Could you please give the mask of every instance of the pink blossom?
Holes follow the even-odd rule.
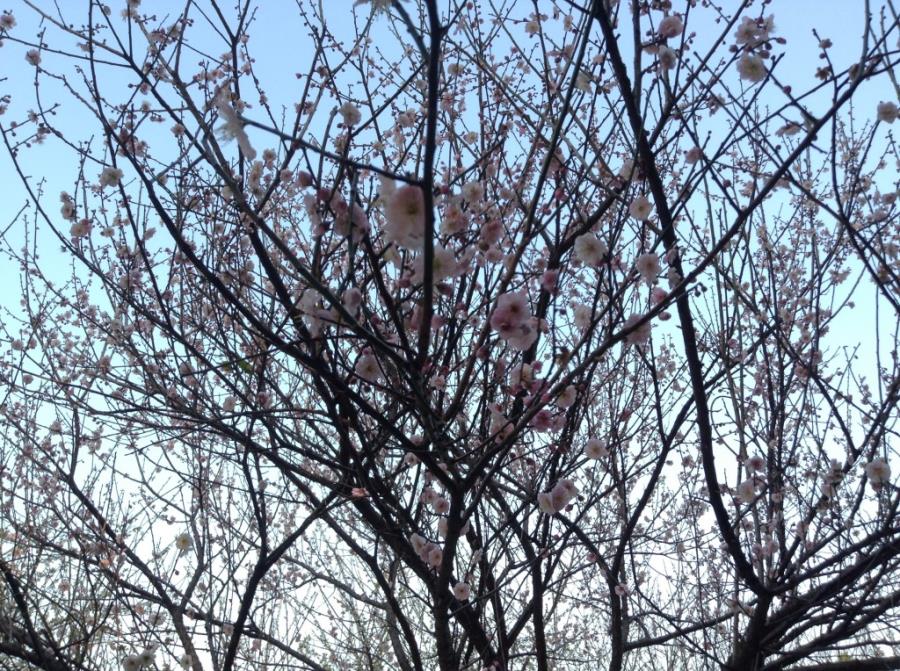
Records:
[[[365,353],[358,359],[355,370],[356,374],[362,379],[368,382],[377,382],[381,377],[381,371],[376,357],[370,353]]]
[[[661,271],[661,268],[658,255],[654,253],[647,253],[639,256],[635,262],[635,266],[639,274],[644,281],[651,284]]]
[[[457,582],[453,589],[453,593],[455,598],[460,601],[464,601],[468,599],[471,593],[471,589],[468,583],[462,582]]]
[[[682,33],[684,27],[682,19],[677,15],[670,15],[663,18],[658,27],[658,35],[662,38],[672,38],[676,37]]]
[[[629,212],[632,217],[639,220],[648,220],[654,208],[646,196],[641,195],[636,197],[629,206]]]
[[[609,455],[609,451],[604,440],[596,438],[589,438],[585,445],[584,452],[585,456],[593,460],[600,459]]]
[[[646,321],[626,335],[626,341],[632,344],[642,345],[648,341],[650,336],[651,330],[650,322]],[[632,329],[636,323],[637,323],[644,317],[638,314],[632,314],[626,321],[623,326],[624,330]]]
[[[608,253],[607,245],[593,233],[588,233],[575,238],[574,249],[575,256],[583,263],[590,266],[597,266],[601,264]]]
[[[387,239],[402,247],[409,249],[417,249],[421,247],[424,239],[425,217],[425,210],[424,195],[420,187],[412,185],[406,185],[395,189],[389,197],[385,207],[386,224],[384,229]]]
[[[523,292],[502,294],[497,300],[495,308],[490,320],[491,327],[500,333],[501,337],[509,337],[513,332],[524,324],[531,316],[527,295]]]

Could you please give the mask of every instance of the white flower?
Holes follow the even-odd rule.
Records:
[[[105,166],[103,169],[99,177],[99,182],[102,187],[115,187],[119,185],[123,176],[123,170],[110,166]]]
[[[586,442],[584,450],[584,455],[590,459],[597,460],[609,455],[609,451],[604,440],[596,438],[591,438]]]
[[[461,190],[463,198],[468,204],[475,204],[483,199],[485,191],[483,185],[477,181],[469,182],[463,185]]]
[[[553,505],[551,496],[549,492],[542,492],[537,495],[538,508],[541,512],[548,515],[554,515],[556,511]]]
[[[424,194],[419,186],[405,185],[394,190],[390,195],[385,206],[385,212],[386,224],[384,228],[386,237],[400,246],[409,249],[415,249],[420,247],[424,239],[425,219],[425,211]]]
[[[134,655],[130,655],[123,660],[122,664],[124,671],[138,671],[142,667],[141,661],[139,656]]]
[[[740,502],[747,504],[752,503],[756,496],[756,485],[752,477],[740,483],[737,488],[737,497]]]
[[[193,546],[193,540],[190,534],[186,532],[183,532],[176,537],[175,542],[175,546],[181,554],[188,552]]]
[[[583,331],[587,330],[590,326],[592,319],[592,311],[591,307],[583,304],[577,304],[572,308],[573,314],[573,320],[576,327]]]
[[[648,283],[652,283],[653,281],[661,271],[661,268],[658,255],[654,253],[647,253],[641,255],[636,259],[635,266],[642,279]]]
[[[377,382],[381,376],[381,371],[376,358],[372,353],[364,353],[358,360],[355,369],[356,375],[368,382]]]
[[[668,70],[674,68],[678,61],[677,53],[672,49],[664,45],[657,48],[657,56],[660,68],[663,70]]]
[[[590,75],[586,72],[580,71],[576,77],[575,84],[575,88],[582,91],[589,93],[591,92],[591,79]]]
[[[894,103],[889,101],[879,103],[877,107],[877,120],[890,124],[892,124],[898,117],[898,106]]]
[[[648,320],[638,327],[631,331],[626,336],[626,341],[631,344],[642,345],[650,339],[651,329],[650,321]],[[639,314],[633,314],[624,322],[623,329],[627,330],[634,328],[634,325],[644,317]]]
[[[645,196],[642,195],[635,198],[629,206],[629,212],[632,217],[639,220],[648,220],[653,209],[653,207],[650,202]]]
[[[658,26],[658,35],[663,38],[671,38],[676,37],[682,33],[684,28],[682,19],[676,15],[672,15],[664,17]]]
[[[155,663],[155,654],[156,650],[155,647],[148,647],[141,652],[138,658],[142,667],[146,667],[151,665]]]
[[[414,533],[409,537],[409,541],[416,553],[422,554],[421,553],[427,544],[427,540],[423,537],[416,533]]]
[[[569,385],[558,395],[556,402],[557,406],[564,409],[570,407],[574,404],[577,397],[577,388],[573,385]]]
[[[530,35],[536,35],[540,30],[540,25],[538,21],[534,20],[531,20],[525,23],[525,32]]]
[[[433,258],[432,269],[434,280],[438,281],[458,275],[460,270],[460,265],[457,261],[453,250],[447,249],[440,245],[435,245]]]
[[[586,233],[575,239],[574,246],[574,252],[576,257],[585,265],[594,266],[600,265],[605,257],[608,253],[608,247],[602,240],[592,233]]]
[[[74,238],[82,238],[89,235],[91,228],[91,222],[86,218],[72,224],[70,228],[70,235]]]
[[[226,92],[222,91],[217,97],[214,103],[221,119],[224,121],[224,125],[219,131],[219,136],[224,140],[228,140],[235,139],[240,149],[248,160],[253,160],[256,156],[256,152],[249,142],[249,138],[245,132],[243,123],[238,114],[232,105]]]
[[[32,49],[26,52],[25,58],[28,63],[34,66],[38,66],[41,62],[41,55],[39,50],[35,49]]]
[[[5,13],[0,16],[0,29],[6,30],[10,30],[15,27],[16,21],[13,15],[9,13]]]
[[[464,601],[468,599],[471,593],[471,589],[468,583],[462,582],[457,582],[453,589],[453,593],[455,598],[460,601]]]
[[[702,158],[702,149],[699,147],[693,147],[685,152],[685,162],[689,164],[694,164]]]
[[[770,35],[775,32],[774,18],[771,14],[761,23],[746,16],[742,18],[742,22],[738,27],[735,34],[735,39],[738,44],[753,47],[769,39]]]
[[[744,464],[747,469],[752,472],[760,472],[765,468],[766,462],[763,457],[758,455],[754,455],[745,460]]]
[[[66,192],[62,192],[60,197],[62,204],[60,212],[64,219],[72,221],[76,218],[76,209],[75,204],[71,197]]]
[[[764,80],[768,73],[763,60],[758,56],[751,54],[744,54],[738,62],[737,66],[738,72],[741,78],[755,83]]]
[[[879,457],[867,464],[865,468],[866,475],[873,486],[879,488],[890,479],[891,471],[890,467],[884,459]]]
[[[554,515],[563,510],[578,493],[578,489],[572,480],[565,478],[559,480],[549,492],[542,492],[537,495],[538,508],[544,513],[548,515]]]
[[[346,126],[353,126],[358,124],[361,120],[361,112],[352,102],[347,101],[337,110],[341,115]]]
[[[432,567],[437,568],[441,565],[442,559],[442,550],[436,546],[431,549],[427,556],[427,561]]]

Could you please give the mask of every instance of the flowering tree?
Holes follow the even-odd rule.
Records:
[[[212,0],[108,6],[93,0],[73,6],[32,1],[0,18],[5,58],[19,50],[22,68],[7,80],[34,79],[33,97],[4,94],[2,137],[29,199],[4,234],[4,253],[21,270],[21,300],[4,315],[0,556],[0,669],[149,669],[471,669],[900,669],[900,493],[890,479],[898,448],[900,269],[895,145],[888,131],[897,116],[898,15],[892,2],[861,4],[863,36],[785,35],[772,2],[388,1],[278,4],[279,23],[290,18],[302,59],[278,49],[274,66],[258,28],[272,7]],[[791,66],[794,41],[811,41],[821,55],[817,70]],[[882,102],[859,104],[874,89]]]

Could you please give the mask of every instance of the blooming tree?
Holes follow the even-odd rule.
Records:
[[[864,34],[830,36],[779,24],[778,2],[385,0],[224,5],[217,1],[87,3],[27,2],[0,17],[4,59],[19,63],[0,86],[3,142],[28,199],[3,232],[3,253],[20,272],[20,292],[5,305],[0,373],[3,384],[0,484],[0,669],[165,669],[515,669],[900,669],[900,490],[893,484],[898,446],[900,272],[896,166],[898,14],[892,1],[858,3]],[[289,23],[295,44],[274,47],[264,32]],[[808,71],[794,58],[804,45],[819,57]]]

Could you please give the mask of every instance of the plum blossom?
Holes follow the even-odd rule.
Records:
[[[609,451],[604,440],[596,438],[591,438],[587,440],[584,449],[584,454],[588,459],[597,460],[609,455]]]
[[[35,66],[39,66],[41,62],[41,55],[39,50],[35,49],[31,49],[26,52],[25,58],[27,62],[31,65]]]
[[[372,353],[366,351],[358,360],[355,369],[356,375],[367,382],[374,383],[380,380],[381,376],[381,372],[380,367],[376,358]]]
[[[15,27],[16,21],[13,15],[9,13],[5,13],[0,16],[0,29],[6,30],[10,30]]]
[[[512,292],[500,296],[490,320],[491,328],[497,331],[511,348],[523,351],[529,348],[537,338],[537,320],[531,315],[527,295],[523,292]]]
[[[746,461],[744,461],[744,465],[749,472],[753,473],[758,473],[766,467],[766,460],[757,454],[756,454],[751,457],[748,457]]]
[[[445,515],[450,512],[450,502],[445,498],[438,496],[432,503],[432,508],[436,514]]]
[[[464,200],[471,205],[481,201],[483,199],[485,191],[481,182],[475,181],[464,184],[461,190]]]
[[[877,490],[881,488],[885,483],[889,481],[891,473],[891,469],[887,463],[883,458],[878,457],[874,459],[866,465],[865,470],[866,475],[873,487]]]
[[[631,331],[625,336],[628,343],[639,345],[646,343],[650,336],[651,330],[650,322],[646,321],[638,327]],[[624,323],[623,328],[627,330],[632,329],[636,323],[643,319],[643,315],[633,314]]]
[[[546,492],[542,492],[537,495],[538,508],[544,513],[548,515],[553,515],[563,510],[578,493],[578,488],[571,479],[563,478],[558,481],[550,491]]]
[[[354,126],[360,123],[362,116],[358,107],[348,100],[338,110],[342,117],[343,123],[347,126]]]
[[[592,82],[590,74],[584,71],[580,71],[576,77],[575,84],[575,88],[590,94],[592,86],[591,87]]]
[[[552,413],[547,409],[545,408],[538,411],[534,416],[530,422],[529,425],[538,432],[544,432],[548,431],[552,428],[554,418]]]
[[[73,224],[70,228],[70,235],[74,238],[80,238],[87,237],[91,230],[91,224],[89,220],[84,218]]]
[[[566,409],[570,407],[575,403],[577,396],[577,388],[573,385],[568,385],[559,395],[556,400],[556,405],[561,408]]]
[[[427,556],[427,563],[434,568],[438,568],[442,562],[443,554],[441,549],[435,545],[430,550]]]
[[[661,268],[658,255],[654,253],[647,253],[641,255],[636,259],[635,264],[636,269],[643,280],[648,283],[652,283],[657,276],[661,272]]]
[[[115,187],[119,185],[123,176],[123,170],[110,166],[105,166],[103,169],[99,177],[99,182],[102,187]]]
[[[685,162],[690,165],[692,165],[699,161],[702,157],[702,149],[699,147],[693,147],[685,152]]]
[[[349,236],[355,242],[359,242],[368,235],[370,229],[370,225],[364,210],[358,204],[354,203],[348,208],[345,202],[341,201],[341,205],[332,205],[335,215],[335,232],[340,235],[345,236]]]
[[[880,102],[877,107],[877,119],[879,121],[891,124],[898,118],[898,106],[893,102]]]
[[[591,266],[597,266],[601,264],[608,253],[608,246],[598,237],[592,233],[586,233],[576,238],[574,244],[574,252],[577,259],[586,265]]]
[[[239,149],[250,160],[254,160],[257,154],[255,150],[250,143],[248,135],[244,129],[244,125],[231,102],[227,93],[223,90],[217,97],[214,102],[220,118],[225,124],[218,131],[220,138],[226,141],[233,139],[237,141]]]
[[[140,663],[141,667],[145,668],[151,666],[155,663],[155,654],[156,650],[154,646],[146,648],[137,656]]]
[[[449,524],[447,517],[441,517],[438,522],[438,533],[440,537],[445,538],[447,537]],[[465,536],[469,531],[471,527],[470,522],[466,521],[460,529],[460,536]]]
[[[747,504],[752,503],[756,496],[756,483],[754,479],[750,478],[740,483],[737,488],[737,497],[740,502]]]
[[[65,220],[74,221],[76,217],[76,209],[74,201],[68,193],[62,192],[60,196],[60,199],[62,203],[60,210],[61,215]]]
[[[658,27],[658,35],[662,38],[666,38],[667,39],[676,37],[683,32],[684,27],[682,19],[677,15],[671,15],[663,18]]]
[[[630,593],[630,589],[627,584],[623,583],[618,583],[614,589],[615,594],[620,597],[627,597]]]
[[[190,534],[185,531],[177,536],[174,543],[176,548],[180,554],[184,554],[190,550],[193,546],[193,540]]]
[[[674,68],[678,61],[678,57],[676,51],[664,45],[662,45],[657,48],[657,57],[660,69],[663,70],[669,70]]]
[[[755,83],[762,81],[767,76],[768,72],[762,59],[758,56],[747,53],[740,58],[737,65],[738,72],[741,78],[749,81]]]
[[[629,206],[629,214],[636,219],[641,220],[648,220],[653,210],[653,207],[649,200],[644,196],[642,195],[635,198]]]
[[[527,295],[523,292],[514,292],[501,295],[497,300],[496,306],[490,320],[491,327],[500,332],[501,336],[517,327],[529,319],[531,315]]]
[[[593,317],[591,307],[583,304],[577,304],[572,307],[573,315],[573,322],[577,328],[583,331],[587,330],[590,326]]]
[[[461,265],[457,260],[453,251],[436,244],[434,250],[432,267],[433,279],[436,282],[459,275],[461,271]],[[420,282],[424,280],[424,255],[420,255],[415,262],[415,271],[413,275],[413,281]]]
[[[424,549],[428,543],[426,539],[417,533],[412,533],[409,538],[409,541],[416,553],[421,554]]]
[[[420,187],[412,185],[405,185],[394,190],[388,198],[385,208],[386,223],[384,229],[387,239],[402,247],[409,249],[416,249],[422,246],[424,238],[425,220],[425,208],[424,195]]]
[[[465,601],[470,597],[471,593],[471,589],[469,584],[465,582],[457,582],[453,589],[453,593],[455,598],[460,601]]]
[[[757,21],[745,15],[735,33],[735,39],[738,44],[752,48],[769,39],[771,34],[775,32],[774,16],[770,15],[764,21]]]

